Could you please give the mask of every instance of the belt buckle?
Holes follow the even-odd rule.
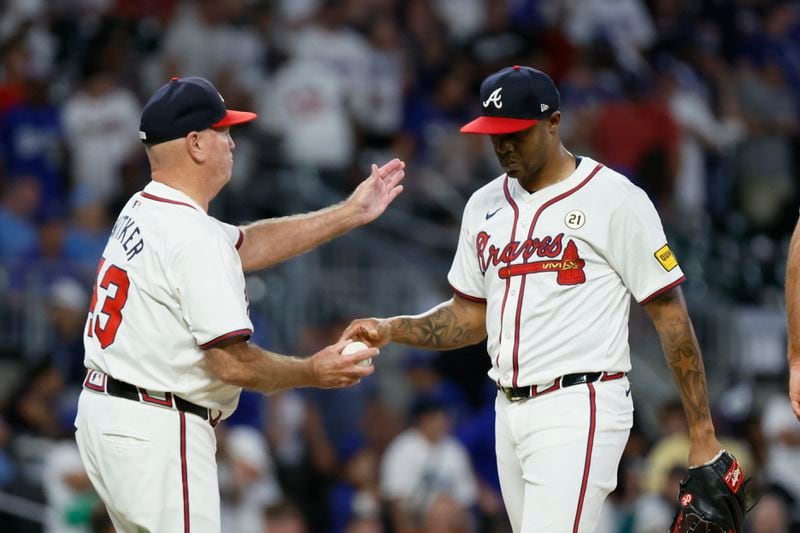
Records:
[[[513,388],[507,387],[503,387],[502,390],[504,393],[508,401],[511,402],[515,401],[515,399],[512,393]]]

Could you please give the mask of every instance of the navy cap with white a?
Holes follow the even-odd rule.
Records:
[[[542,71],[527,66],[515,66],[505,68],[489,76],[482,82],[480,90],[482,116],[461,127],[461,133],[484,134],[505,134],[523,130],[535,125],[538,121],[548,117],[560,107],[560,95],[552,79]]]
[[[144,144],[155,144],[183,137],[193,131],[200,131],[213,127],[225,127],[252,121],[258,116],[254,113],[226,109],[223,98],[211,82],[201,77],[173,77],[170,81],[155,92],[144,107],[141,118],[139,136]]]

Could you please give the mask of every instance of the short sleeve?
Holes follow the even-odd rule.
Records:
[[[640,304],[645,304],[663,292],[672,288],[684,281],[685,277],[674,254],[668,245],[659,216],[653,204],[642,190],[637,189],[626,197],[610,216],[608,261],[620,276],[624,284]]]
[[[481,270],[477,250],[476,236],[470,230],[469,217],[470,203],[468,203],[464,211],[457,249],[452,265],[447,277],[453,291],[458,295],[468,300],[482,303],[486,301],[486,295],[483,270]]]
[[[212,219],[223,231],[228,241],[234,246],[237,251],[240,248],[244,238],[244,233],[241,228],[212,218]]]
[[[175,255],[170,268],[183,316],[200,349],[208,349],[225,340],[236,337],[249,337],[254,329],[249,318],[244,276],[240,260],[233,245],[219,232],[207,232],[206,236],[185,241]]]

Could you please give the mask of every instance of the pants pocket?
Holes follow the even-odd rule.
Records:
[[[102,438],[107,444],[115,446],[132,447],[141,447],[149,445],[149,441],[143,437],[120,433],[112,432],[107,432],[102,434]]]

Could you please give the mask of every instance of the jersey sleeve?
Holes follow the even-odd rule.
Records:
[[[217,224],[223,231],[228,241],[238,250],[243,242],[244,236],[243,230],[239,227],[212,218],[213,222]]]
[[[456,294],[468,300],[482,303],[486,301],[486,294],[483,273],[480,266],[476,243],[476,236],[470,228],[469,217],[471,201],[468,203],[464,210],[458,244],[452,265],[447,277],[451,287]]]
[[[201,350],[210,348],[225,340],[236,337],[249,337],[254,330],[249,318],[244,276],[240,260],[227,235],[223,236],[220,232],[205,232],[205,236],[192,239],[182,243],[170,266],[171,275],[180,304],[183,317]]]
[[[672,288],[684,281],[685,277],[674,254],[668,245],[660,218],[653,204],[642,190],[638,189],[628,195],[610,216],[608,260],[632,295],[641,304],[645,304],[663,292]]]

